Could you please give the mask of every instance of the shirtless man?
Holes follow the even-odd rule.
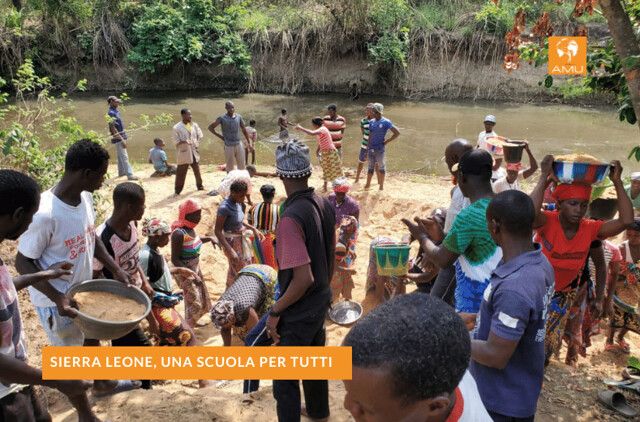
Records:
[[[281,115],[278,120],[278,125],[280,130],[279,134],[279,138],[282,140],[288,140],[289,137],[288,126],[292,124],[288,122],[287,110],[286,109],[282,109],[281,111]]]

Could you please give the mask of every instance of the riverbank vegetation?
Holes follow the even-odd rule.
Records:
[[[105,85],[99,79],[119,74],[118,80],[131,88],[144,88],[163,78],[174,79],[177,71],[187,72],[191,69],[218,66],[230,85],[242,90],[294,93],[309,90],[307,74],[310,67],[326,66],[350,59],[364,61],[375,77],[370,85],[381,83],[385,88],[408,95],[420,90],[419,81],[426,66],[444,63],[472,70],[475,64],[499,64],[507,51],[503,40],[523,2],[516,0],[501,0],[498,6],[489,0],[358,0],[340,1],[318,0],[173,0],[151,1],[90,0],[0,0],[0,76],[10,80],[26,59],[31,59],[38,75],[51,77],[54,84],[73,86],[79,79],[88,78],[88,88],[99,89]],[[557,26],[557,33],[572,33],[574,25],[588,25],[601,33],[606,21],[599,14],[573,19],[571,2],[539,1],[526,3],[524,7],[532,17],[545,11],[551,14]],[[324,90],[321,85],[310,90]],[[361,82],[356,74],[354,83]]]

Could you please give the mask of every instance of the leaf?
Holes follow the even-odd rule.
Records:
[[[636,55],[634,56],[628,56],[621,60],[621,62],[624,67],[632,69],[637,67],[640,63],[640,55]]]
[[[639,146],[637,146],[633,148],[630,152],[628,156],[628,159],[631,159],[632,156],[637,153],[637,152],[640,148]]]
[[[547,75],[547,76],[544,81],[544,84],[546,88],[550,88],[553,84],[553,78],[551,75]]]
[[[633,125],[634,124],[637,122],[637,117],[636,117],[634,109],[630,107],[627,107],[625,111],[625,116],[628,123]]]

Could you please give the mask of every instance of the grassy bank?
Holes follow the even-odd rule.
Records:
[[[526,98],[559,96],[563,93],[545,93],[536,87],[537,78],[515,76],[518,84],[502,80],[501,66],[506,50],[504,37],[521,2],[514,0],[501,0],[498,7],[490,0],[353,0],[340,2],[321,0],[265,0],[252,2],[196,0],[133,1],[105,0],[0,0],[0,76],[10,80],[26,58],[32,59],[39,74],[53,77],[54,82],[66,87],[74,85],[77,80],[88,78],[88,89],[115,89],[225,88],[246,91],[290,93],[333,91],[347,91],[353,82],[359,84],[362,91],[416,97],[500,99],[515,92]],[[538,16],[542,10],[549,11],[557,25],[556,34],[571,34],[576,23],[584,23],[598,30],[605,22],[599,14],[573,19],[571,2],[532,2],[525,9],[530,17]],[[339,78],[330,77],[336,69],[343,71]]]

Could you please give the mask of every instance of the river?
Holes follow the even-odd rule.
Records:
[[[446,144],[453,139],[460,137],[468,139],[475,145],[485,114],[495,114],[497,121],[495,132],[511,139],[527,139],[536,158],[540,161],[545,154],[585,152],[604,160],[620,159],[626,169],[625,174],[640,170],[640,163],[627,159],[628,153],[640,140],[637,126],[619,122],[614,108],[585,108],[573,106],[475,102],[410,101],[386,97],[364,97],[351,102],[346,95],[328,94],[288,96],[283,95],[249,94],[241,95],[207,91],[176,91],[153,93],[134,92],[124,104],[121,110],[126,127],[133,123],[142,124],[138,117],[142,114],[151,116],[166,112],[174,117],[174,123],[180,121],[180,108],[190,108],[195,122],[199,124],[205,135],[200,147],[203,164],[224,164],[222,141],[208,132],[207,127],[217,116],[225,113],[224,104],[226,100],[234,101],[237,113],[242,115],[247,125],[250,119],[256,119],[259,141],[257,148],[257,165],[274,165],[275,140],[278,132],[277,121],[281,108],[287,108],[290,121],[298,123],[309,129],[311,117],[325,115],[328,103],[338,104],[338,113],[346,117],[347,125],[344,137],[343,158],[344,166],[356,167],[361,137],[359,123],[368,102],[378,101],[385,105],[384,116],[392,121],[400,130],[401,136],[387,147],[387,166],[390,171],[414,171],[421,174],[447,175],[443,154]],[[106,133],[107,95],[83,94],[73,96],[75,108],[71,113],[85,129]],[[146,162],[155,137],[163,138],[167,144],[165,148],[170,162],[175,162],[175,150],[171,142],[172,129],[166,126],[155,126],[148,130],[132,131],[128,145],[130,158],[135,161]],[[290,133],[308,141],[311,149],[315,150],[315,140],[292,129]],[[110,151],[115,158],[115,149],[110,146]]]

